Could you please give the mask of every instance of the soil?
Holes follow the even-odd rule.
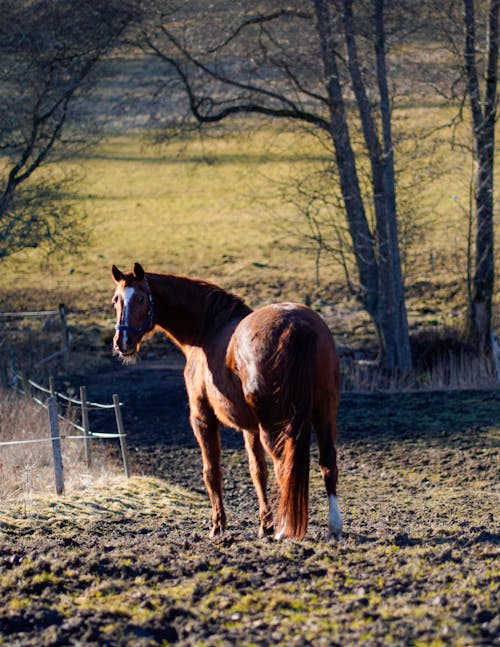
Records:
[[[148,359],[130,367],[114,364],[85,379],[90,400],[109,401],[116,392],[124,403],[124,419],[132,460],[133,477],[65,497],[35,500],[32,505],[0,512],[0,645],[235,645],[497,645],[500,627],[498,596],[498,482],[500,411],[500,391],[487,391],[357,395],[343,396],[339,420],[340,499],[345,523],[345,537],[339,542],[325,540],[327,505],[313,449],[311,473],[309,531],[304,541],[257,539],[257,501],[249,477],[241,436],[232,430],[222,430],[225,498],[230,528],[221,538],[209,539],[210,510],[201,475],[201,457],[189,428],[182,359],[173,351],[161,358]],[[93,417],[94,430],[109,429],[110,419]]]

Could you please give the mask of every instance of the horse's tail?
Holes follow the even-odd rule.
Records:
[[[278,506],[278,518],[277,537],[303,537],[307,531],[308,515],[311,420],[314,393],[316,336],[311,329],[291,326],[284,332],[280,341],[291,351],[287,362],[280,377],[280,388],[278,394],[282,425],[276,441],[276,447],[279,458],[279,468],[280,496]]]

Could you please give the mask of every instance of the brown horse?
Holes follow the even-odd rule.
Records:
[[[146,273],[137,262],[131,273],[123,273],[113,265],[112,274],[117,285],[113,300],[117,317],[114,351],[125,360],[135,357],[143,338],[159,327],[182,349],[186,359],[184,375],[189,399],[191,425],[202,452],[204,478],[212,506],[212,536],[221,533],[227,524],[222,498],[221,453],[219,431],[220,422],[243,432],[251,476],[259,499],[260,537],[274,532],[273,518],[267,495],[267,469],[264,448],[272,458],[280,493],[276,521],[276,538],[304,536],[307,528],[310,442],[311,428],[315,431],[319,448],[319,463],[327,491],[329,506],[329,535],[336,537],[341,535],[342,519],[337,501],[336,416],[339,399],[339,365],[332,336],[322,319],[306,306],[290,303],[273,304],[253,311],[239,298],[209,283],[178,276]]]

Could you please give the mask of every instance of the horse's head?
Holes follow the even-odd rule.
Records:
[[[116,313],[115,334],[113,340],[113,351],[124,360],[130,361],[135,358],[141,341],[145,334],[154,329],[153,314],[153,304],[152,295],[143,269],[140,264],[135,262],[133,272],[124,274],[113,264],[112,269],[112,274],[117,286],[112,300]]]

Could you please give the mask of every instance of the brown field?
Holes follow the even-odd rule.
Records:
[[[189,428],[179,360],[175,355],[168,360],[147,361],[133,367],[119,367],[88,379],[91,392],[105,398],[113,390],[123,394],[135,475],[129,480],[115,481],[61,497],[33,498],[27,506],[2,508],[0,520],[0,644],[33,645],[93,644],[112,645],[291,645],[493,645],[500,629],[498,612],[499,572],[498,478],[500,407],[499,391],[344,396],[340,413],[340,498],[345,520],[345,536],[339,543],[325,540],[327,506],[314,450],[312,459],[311,516],[307,538],[301,541],[257,540],[257,506],[240,437],[235,432],[223,431],[223,469],[229,528],[221,539],[209,540],[210,511],[201,476],[201,458]]]

